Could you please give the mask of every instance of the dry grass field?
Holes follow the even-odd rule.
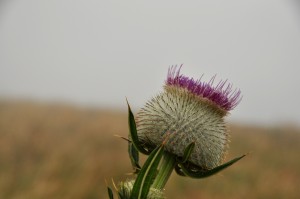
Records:
[[[112,177],[116,182],[131,177],[125,174],[131,172],[131,166],[127,154],[127,143],[113,135],[126,136],[128,132],[127,123],[127,113],[123,112],[79,108],[65,105],[22,102],[12,102],[1,100],[0,105],[0,199],[7,199],[95,199],[107,198],[105,179],[110,186]],[[234,199],[243,198],[300,198],[300,160],[299,156],[300,148],[300,133],[299,129],[287,126],[270,128],[263,128],[247,126],[230,125],[231,133],[231,144],[227,159],[250,152],[247,157],[220,174],[201,180],[197,180],[181,177],[173,174],[166,187],[166,194],[169,199],[228,198]]]

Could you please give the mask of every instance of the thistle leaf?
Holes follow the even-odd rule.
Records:
[[[129,199],[129,196],[125,195],[124,194],[119,192],[118,195],[119,193],[119,199]]]
[[[128,121],[130,134],[132,141],[133,144],[136,149],[140,152],[146,155],[149,155],[150,153],[150,152],[143,148],[140,142],[139,141],[137,133],[136,124],[133,113],[132,112],[129,104],[127,100],[128,110]]]
[[[138,175],[134,184],[130,199],[145,199],[147,196],[149,192],[151,186],[157,173],[157,168],[162,157],[164,150],[163,151],[163,146],[159,146],[154,150],[153,150],[144,164]]]
[[[114,199],[113,195],[113,191],[112,190],[110,187],[107,187],[109,198],[110,199]]]
[[[182,170],[178,165],[177,163],[175,166],[175,170],[178,175],[181,176],[186,176],[183,172]]]
[[[139,164],[139,153],[135,147],[134,147],[132,142],[128,142],[128,151],[132,166],[135,171],[135,173],[138,173],[141,168]]]
[[[217,173],[230,166],[235,163],[247,155],[242,155],[242,156],[235,158],[230,161],[212,169],[208,170],[195,171],[191,171],[187,168],[184,165],[184,164],[179,163],[181,169],[184,174],[192,178],[203,178],[208,177]]]
[[[195,143],[193,142],[189,144],[186,148],[184,152],[182,163],[188,162],[187,161],[189,158],[195,146]]]

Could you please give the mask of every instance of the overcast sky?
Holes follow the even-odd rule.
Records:
[[[217,73],[217,79],[227,79],[242,91],[243,99],[230,116],[231,120],[239,122],[264,124],[283,123],[300,123],[300,86],[300,27],[299,0],[225,0],[216,1],[134,0],[121,1],[81,0],[10,0],[0,2],[0,98],[29,98],[38,100],[57,101],[83,105],[126,109],[125,95],[137,111],[148,99],[161,91],[169,66],[184,64],[182,70],[183,74],[197,78],[204,74],[203,80],[208,80]]]

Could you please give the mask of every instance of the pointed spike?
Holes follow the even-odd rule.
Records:
[[[114,136],[122,139],[128,142],[131,142],[131,140],[122,136],[118,135],[114,135]]]
[[[221,165],[210,170],[196,171],[191,171],[182,164],[181,163],[179,164],[184,174],[192,178],[203,178],[208,177],[217,173],[221,171],[235,163],[247,155],[242,155],[242,156],[235,158],[228,162]]]
[[[150,152],[145,149],[142,147],[140,142],[139,141],[137,133],[136,124],[133,113],[132,112],[129,104],[127,100],[128,99],[126,99],[128,107],[128,121],[130,134],[132,141],[133,144],[136,149],[140,152],[149,156]]]

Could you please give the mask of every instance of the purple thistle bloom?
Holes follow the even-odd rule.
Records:
[[[180,74],[181,65],[177,71],[177,66],[173,66],[169,68],[168,74],[166,82],[166,85],[171,86],[178,86],[182,88],[185,88],[192,93],[200,97],[205,98],[213,102],[221,108],[225,110],[225,111],[229,111],[235,108],[241,100],[241,90],[234,90],[232,93],[232,84],[227,84],[227,80],[223,81],[222,80],[215,86],[213,86],[214,81],[216,76],[212,77],[212,78],[208,83],[204,82],[201,82],[201,77],[199,80],[195,80],[192,78],[187,77]]]

